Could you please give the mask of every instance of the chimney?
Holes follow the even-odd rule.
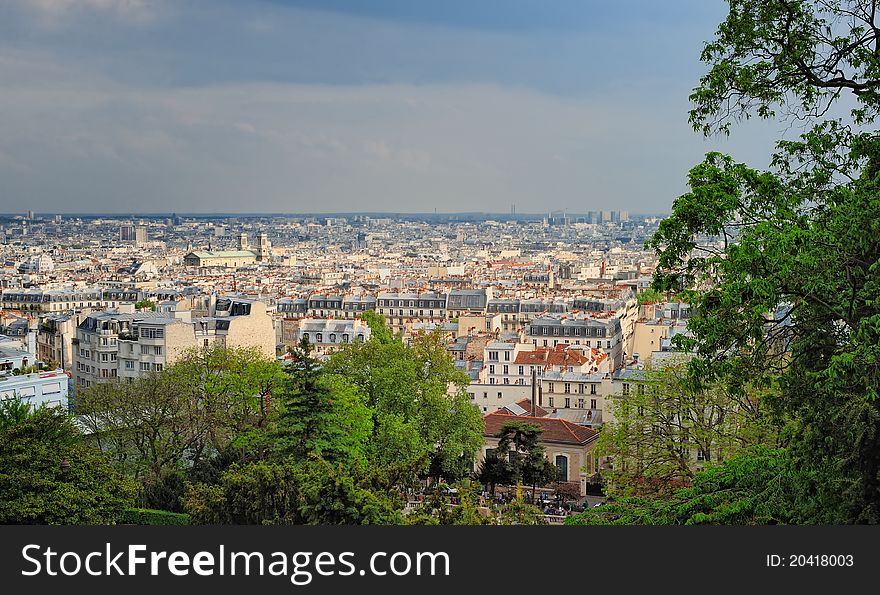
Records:
[[[531,413],[532,417],[536,417],[537,389],[538,389],[536,379],[537,381],[536,371],[533,367],[532,372],[532,382],[531,409]]]

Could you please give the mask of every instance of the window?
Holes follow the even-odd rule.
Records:
[[[143,371],[149,371],[150,369],[150,363],[146,362],[141,362],[140,365],[140,370]]]
[[[698,449],[696,456],[697,461],[705,461],[706,459],[705,453],[702,449]]]
[[[570,398],[565,398],[565,402],[564,407],[566,408],[570,408]]]
[[[578,408],[583,409],[584,407],[584,399],[580,398],[579,400],[578,398]]]
[[[501,399],[503,394],[503,393],[499,391],[497,394],[497,398]]]
[[[505,364],[504,366],[503,364],[503,374],[505,374],[505,375],[509,373],[509,366]]]
[[[162,371],[163,369],[163,364],[159,363],[155,363],[157,364],[154,364],[154,368],[152,368],[156,371]]]
[[[321,333],[316,333],[316,342],[321,343],[323,340],[323,334]]]
[[[552,396],[550,397],[548,397],[548,405],[551,407],[555,406],[554,405],[554,400]]]
[[[153,346],[153,354],[159,356],[163,355],[163,350],[162,346]]]
[[[597,408],[597,399],[591,399],[590,403],[592,404],[590,406],[592,410]]]
[[[561,455],[557,455],[555,458],[555,464],[557,468],[557,481],[568,481],[568,457]]]
[[[491,374],[495,374],[495,367],[494,365],[490,365],[489,368],[489,373]]]
[[[510,361],[510,353],[509,351],[505,351],[504,354],[504,360],[506,361]]]
[[[595,384],[591,384],[591,387],[590,394],[597,394],[597,385]]]
[[[630,393],[630,387],[628,383],[624,383],[622,386],[622,394],[625,395],[629,395]]]
[[[128,370],[134,370],[135,366],[135,362],[130,360],[126,360],[125,363],[125,369]]]
[[[336,341],[336,335],[335,333],[331,333],[329,336],[329,339],[331,343],[335,343]]]
[[[571,387],[570,383],[564,383],[564,393],[568,394],[569,393],[571,392]]]
[[[637,412],[639,416],[644,416],[644,407],[642,406],[638,406],[637,411]]]
[[[524,375],[524,366],[518,366],[518,373],[520,376]]]
[[[496,351],[490,351],[489,354],[489,361],[498,361],[498,352]]]
[[[483,396],[484,400],[486,398],[488,398],[488,392],[485,392],[484,390]]]

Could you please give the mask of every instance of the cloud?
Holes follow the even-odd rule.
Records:
[[[52,26],[58,26],[66,23],[69,19],[96,14],[110,15],[121,22],[136,24],[143,24],[153,22],[163,0],[25,0],[19,3],[12,0],[7,0],[7,2],[17,5],[34,16],[39,17],[43,25]]]
[[[654,111],[640,110],[637,93],[603,97],[563,97],[523,88],[484,84],[430,84],[322,85],[267,83],[242,83],[184,88],[143,88],[95,76],[78,82],[22,82],[0,96],[0,154],[14,157],[0,160],[0,212],[27,200],[39,211],[206,211],[325,212],[359,210],[430,211],[488,210],[506,212],[514,202],[519,212],[539,212],[552,207],[583,211],[613,204],[635,211],[661,211],[681,189],[685,172],[706,148],[689,131],[674,99],[655,96]],[[21,62],[0,61],[0,79],[4,69],[21,69]]]

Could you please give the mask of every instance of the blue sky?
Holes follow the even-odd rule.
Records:
[[[711,37],[726,8],[722,0],[632,1],[548,0],[273,0],[0,0],[0,212],[180,212],[497,211],[539,212],[560,209],[578,212],[608,207],[651,213],[667,211],[674,197],[684,191],[685,172],[709,150],[720,149],[761,166],[783,126],[753,123],[736,129],[730,139],[702,139],[687,125],[688,95],[704,68],[697,59],[703,42]]]

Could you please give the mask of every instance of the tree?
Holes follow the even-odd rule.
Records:
[[[144,299],[136,302],[134,306],[136,310],[147,310],[156,311],[156,303],[149,299]]]
[[[303,520],[300,510],[300,480],[298,467],[288,462],[275,463],[266,461],[258,461],[246,464],[234,464],[223,473],[218,484],[189,484],[183,497],[184,508],[190,515],[192,524],[302,524]]]
[[[267,359],[252,350],[215,348],[188,351],[164,371],[147,374],[129,382],[117,381],[98,383],[77,394],[77,417],[90,431],[91,437],[100,449],[110,453],[127,473],[139,479],[145,487],[145,505],[176,510],[183,491],[182,471],[190,465],[198,467],[204,459],[218,456],[246,434],[266,427],[269,414],[265,398],[282,377],[276,362]]]
[[[787,421],[782,444],[795,469],[789,492],[792,519],[805,523],[880,522],[880,314],[880,138],[868,129],[856,133],[845,120],[818,122],[842,93],[852,93],[857,102],[851,121],[866,128],[876,119],[880,96],[877,1],[730,0],[730,13],[702,54],[711,69],[694,92],[691,122],[704,132],[729,131],[731,120],[756,114],[767,119],[780,109],[786,114],[817,123],[797,141],[780,142],[769,171],[761,171],[714,152],[689,172],[690,191],[675,201],[672,216],[664,220],[649,245],[659,252],[655,289],[683,291],[694,313],[688,325],[694,337],[678,339],[679,346],[697,352],[689,368],[693,384],[723,379],[734,391],[746,384],[778,387],[773,409]]]
[[[493,455],[501,461],[508,461],[508,465],[500,466],[501,476],[505,485],[513,485],[521,482],[525,485],[532,486],[531,498],[534,503],[536,487],[543,486],[555,480],[557,476],[556,467],[547,459],[544,448],[540,443],[540,435],[543,430],[535,425],[520,421],[511,421],[503,425],[497,436],[498,443]]]
[[[693,486],[679,489],[665,498],[627,497],[616,499],[566,519],[566,525],[679,525],[712,524],[749,525],[764,524],[785,524],[803,522],[797,512],[803,505],[792,506],[793,501],[789,492],[797,472],[785,449],[769,449],[763,446],[757,446],[734,456],[721,464],[696,473]]]
[[[727,18],[719,27],[715,39],[705,45],[700,58],[710,67],[691,96],[694,106],[690,113],[690,119],[695,128],[708,134],[718,130],[729,133],[732,122],[756,115],[762,118],[772,118],[782,109],[783,115],[805,120],[822,117],[843,93],[851,94],[858,102],[853,114],[855,121],[861,123],[872,121],[880,108],[880,25],[877,0],[728,0],[730,7]]]
[[[341,375],[322,371],[317,360],[311,354],[312,346],[304,339],[297,348],[292,350],[293,360],[287,369],[287,380],[283,385],[278,400],[280,413],[274,434],[275,452],[301,459],[311,456],[320,456],[329,460],[362,461],[365,455],[366,443],[372,432],[372,413],[361,390]]]
[[[371,310],[363,313],[360,318],[366,322],[371,331],[370,340],[380,344],[388,344],[396,340],[391,329],[387,326],[385,316],[376,312]]]
[[[679,363],[659,370],[646,370],[640,379],[630,383],[630,393],[616,398],[609,403],[613,420],[603,425],[596,452],[613,460],[613,468],[603,472],[613,494],[662,492],[691,483],[697,470],[705,466],[718,463],[753,445],[775,443],[778,429],[765,404],[766,395],[750,387],[742,392],[729,390],[723,382],[696,387],[687,382],[686,364]]]
[[[370,482],[373,475],[362,467],[330,462],[319,458],[313,458],[306,461],[287,459],[277,462],[263,461],[233,465],[223,473],[218,484],[190,484],[183,498],[185,509],[195,524],[396,524],[401,521],[399,514],[400,503],[391,495],[372,488]]]
[[[0,524],[109,524],[119,520],[124,509],[132,505],[136,494],[136,484],[116,471],[108,458],[97,450],[83,442],[82,434],[66,414],[53,409],[40,409],[33,414],[23,418],[18,415],[4,417],[5,422],[0,431]]]
[[[372,465],[386,471],[390,487],[401,489],[414,487],[420,478],[432,470],[451,481],[462,477],[465,468],[461,461],[470,462],[482,444],[482,418],[478,409],[472,405],[466,391],[469,380],[465,374],[456,369],[438,334],[419,336],[410,347],[399,341],[384,342],[376,340],[350,345],[332,355],[324,366],[324,372],[347,378],[364,395],[373,419],[372,430],[366,453]]]

